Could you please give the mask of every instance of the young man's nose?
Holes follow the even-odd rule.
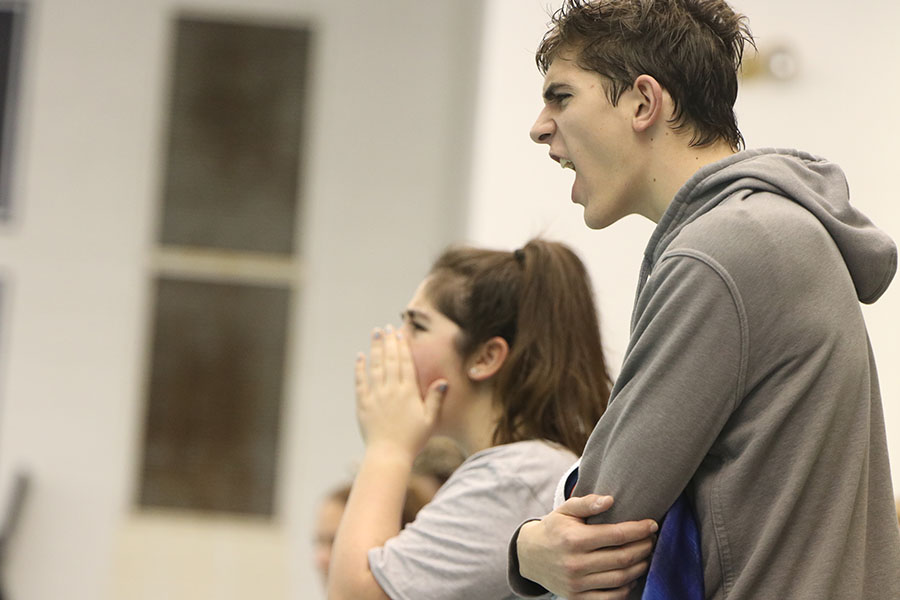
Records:
[[[538,117],[531,129],[530,134],[531,139],[536,143],[550,143],[551,138],[555,130],[555,124],[553,120],[546,117],[543,112]]]

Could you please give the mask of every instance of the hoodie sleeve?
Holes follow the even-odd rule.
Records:
[[[615,503],[611,509],[590,521],[611,523],[644,518],[661,519],[704,460],[723,460],[706,455],[742,397],[748,350],[747,321],[738,291],[725,269],[708,256],[695,250],[677,250],[667,253],[656,266],[641,291],[635,309],[631,341],[608,408],[596,426],[584,450],[575,496],[593,493],[614,495]]]

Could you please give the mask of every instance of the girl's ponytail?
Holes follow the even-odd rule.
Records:
[[[557,442],[580,454],[595,424],[606,408],[611,385],[603,354],[597,316],[589,277],[580,259],[567,247],[561,244],[542,240],[533,240],[513,254],[523,273],[516,327],[516,340],[498,377],[497,397],[504,405],[503,415],[495,433],[495,443],[537,437]]]
[[[502,406],[502,415],[494,434],[494,444],[501,444],[530,439],[544,439],[556,442],[580,454],[595,424],[606,408],[611,385],[603,355],[598,321],[588,274],[580,259],[564,244],[537,239],[512,252],[458,248],[449,250],[440,257],[432,269],[428,292],[437,309],[460,326],[462,334],[457,344],[460,355],[466,358],[482,343],[494,336],[502,336],[511,350],[497,376],[494,393],[496,401]]]

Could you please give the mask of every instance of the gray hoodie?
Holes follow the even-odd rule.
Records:
[[[850,205],[847,182],[837,166],[823,159],[792,150],[748,150],[701,169],[681,188],[656,228],[645,252],[635,303],[629,346],[607,410],[585,447],[575,496],[593,492],[614,495],[615,507],[597,518],[597,523],[661,517],[685,488],[699,520],[707,598],[735,600],[900,599],[900,533],[894,506],[878,378],[859,302],[873,302],[885,291],[896,269],[897,251],[893,241]],[[529,590],[523,579],[512,578],[513,587]]]

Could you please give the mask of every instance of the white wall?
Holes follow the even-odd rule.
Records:
[[[0,277],[4,286],[0,380],[0,508],[14,469],[24,466],[35,481],[4,575],[12,598],[37,600],[160,597],[254,597],[247,586],[256,577],[258,594],[288,590],[291,598],[316,598],[319,592],[309,549],[313,508],[323,491],[346,476],[360,447],[353,409],[352,365],[355,352],[364,348],[371,327],[394,319],[439,249],[460,235],[467,177],[479,7],[475,0],[449,3],[412,0],[330,2],[326,0],[192,0],[187,6],[176,1],[44,0],[31,5],[19,136],[15,220],[0,231]],[[151,252],[160,194],[172,13],[180,8],[273,21],[311,22],[316,27],[300,238],[307,280],[295,307],[276,520],[266,523],[191,518],[180,528],[181,514],[155,526],[156,515],[140,519],[133,509],[143,413]],[[220,556],[197,556],[198,563],[166,566],[212,549]],[[141,564],[148,555],[169,563]]]
[[[843,3],[812,0],[736,0],[736,6],[748,16],[761,50],[787,40],[801,60],[800,76],[792,82],[751,81],[740,89],[736,111],[748,146],[793,146],[831,158],[846,168],[854,203],[896,239],[900,239],[900,205],[894,197],[896,165],[900,160],[895,140],[900,139],[900,79],[896,76],[900,50],[894,30],[900,16],[900,4],[861,0],[850,9]],[[474,242],[514,247],[536,233],[571,243],[588,263],[596,288],[606,343],[615,364],[621,361],[627,339],[629,318],[643,249],[652,230],[651,222],[633,216],[601,232],[587,230],[582,221],[582,209],[569,201],[572,172],[562,172],[547,156],[547,148],[530,143],[527,133],[542,104],[540,97],[542,80],[532,56],[549,20],[545,0],[489,0],[487,7],[473,163],[468,234]],[[880,372],[895,483],[900,481],[900,369],[900,283],[896,282],[880,301],[865,312]]]

